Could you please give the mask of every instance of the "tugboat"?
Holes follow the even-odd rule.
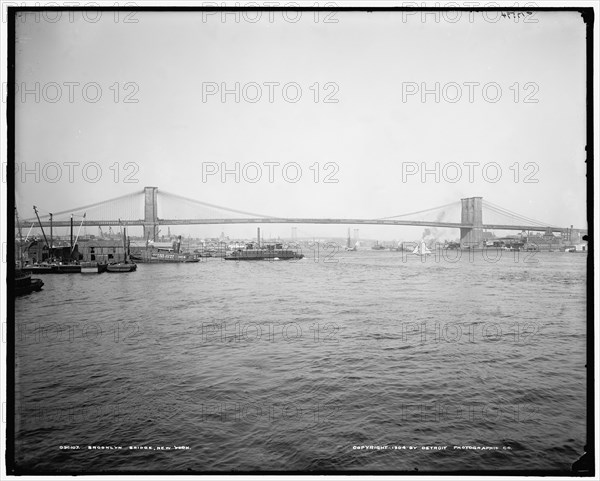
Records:
[[[379,244],[379,243],[380,242],[376,241],[375,245],[372,246],[372,250],[384,250],[386,249],[384,245]]]
[[[34,278],[32,279],[30,274],[26,273],[19,269],[15,271],[14,287],[16,296],[25,295],[30,293],[34,291],[40,291],[45,283],[40,279]]]
[[[129,260],[129,243],[126,242],[126,230],[124,227],[123,240],[125,252],[125,260],[122,262],[111,263],[106,266],[106,271],[113,273],[132,272],[137,269],[137,265]]]
[[[396,247],[390,247],[389,250],[392,251],[400,252],[404,251],[403,242],[401,241],[399,241]]]

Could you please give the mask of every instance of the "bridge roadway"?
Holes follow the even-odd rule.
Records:
[[[144,226],[163,225],[167,226],[186,225],[256,224],[328,224],[373,225],[414,226],[445,228],[474,228],[472,224],[445,222],[422,221],[390,219],[340,219],[324,218],[320,219],[312,218],[270,218],[206,219],[159,219],[155,222],[149,222],[142,220],[85,220],[84,224],[88,226]],[[543,231],[550,229],[553,232],[564,232],[567,228],[520,225],[484,224],[480,228],[487,230]],[[52,227],[70,227],[70,221],[52,221]],[[42,221],[41,226],[50,227],[50,221]],[[39,225],[35,220],[29,219],[23,222],[31,222]]]

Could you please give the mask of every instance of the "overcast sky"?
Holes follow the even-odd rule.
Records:
[[[476,196],[526,216],[560,226],[586,227],[585,128],[585,26],[579,13],[538,12],[528,21],[463,12],[458,22],[450,13],[436,24],[434,17],[406,16],[399,12],[336,12],[333,24],[304,11],[295,23],[278,12],[238,18],[187,12],[139,12],[126,23],[125,13],[103,12],[99,19],[63,12],[62,17],[28,15],[17,22],[16,76],[18,88],[16,107],[16,166],[34,171],[39,162],[40,178],[17,176],[17,205],[23,218],[32,216],[33,203],[44,213],[65,210],[155,186],[168,192],[235,209],[282,217],[378,218],[416,211]],[[239,161],[241,170],[252,161],[262,166],[262,179],[252,184],[257,171],[249,166],[237,183],[232,175],[203,177],[203,172],[225,163],[232,170]],[[254,235],[255,226],[172,228],[177,233]],[[361,237],[388,239],[416,236],[422,229],[362,227]],[[301,225],[297,235],[345,235],[347,227]],[[420,173],[403,178],[403,171],[423,165],[432,170],[440,164],[439,183],[432,173],[422,180]],[[295,162],[303,169],[295,184],[283,176],[282,166]],[[266,227],[269,234],[290,236],[290,225]],[[222,99],[222,86],[233,91],[239,82],[239,103],[232,92]],[[87,167],[87,181],[81,167],[94,162],[103,169],[99,178],[94,167]],[[433,91],[439,82],[439,95],[420,96],[423,86]],[[56,183],[56,170],[50,163],[62,165],[62,175]],[[457,172],[450,161],[462,167],[462,178],[455,182]],[[266,162],[275,162],[272,184]],[[34,90],[39,82],[39,94],[22,95],[24,89]],[[467,162],[476,162],[471,183]],[[298,171],[288,168],[288,179],[293,179]],[[162,217],[177,217],[176,212],[162,212]],[[338,183],[324,183],[327,173]],[[316,161],[321,175],[315,183]],[[73,170],[73,183],[69,177],[69,162]]]

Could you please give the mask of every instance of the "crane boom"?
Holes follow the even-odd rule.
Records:
[[[39,224],[44,238],[47,246],[50,250],[50,247],[48,243],[48,239],[47,238],[41,222],[40,220],[36,206],[33,206],[33,208],[37,218]]]

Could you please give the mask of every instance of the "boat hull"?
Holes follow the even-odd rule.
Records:
[[[31,274],[27,274],[21,275],[15,278],[14,288],[14,292],[16,296],[25,295],[35,291],[40,291],[44,284],[42,280],[35,278],[31,278]]]
[[[66,264],[62,265],[58,264],[50,264],[52,265],[26,266],[22,268],[23,272],[35,274],[58,274],[81,273],[81,265],[73,264]]]
[[[55,269],[52,268],[55,266],[51,266],[50,265],[46,266],[26,266],[22,268],[23,272],[29,273],[42,274],[46,274],[57,273]]]
[[[64,273],[81,273],[81,266],[79,265],[57,265],[58,273],[66,274]]]
[[[261,260],[286,260],[301,259],[305,256],[290,250],[242,250],[238,251],[235,251],[229,254],[224,257],[225,260],[242,260],[246,261]]]
[[[84,274],[98,274],[106,271],[107,264],[100,264],[96,262],[86,262],[81,264],[81,273]]]
[[[140,263],[195,263],[200,261],[197,255],[185,253],[175,253],[153,252],[142,251],[130,256],[133,261]]]
[[[107,272],[114,273],[132,272],[136,270],[137,269],[137,265],[132,263],[122,263],[118,264],[111,264],[107,265]]]
[[[99,269],[98,266],[91,267],[87,267],[83,266],[81,269],[81,273],[84,274],[97,274],[99,273]]]

